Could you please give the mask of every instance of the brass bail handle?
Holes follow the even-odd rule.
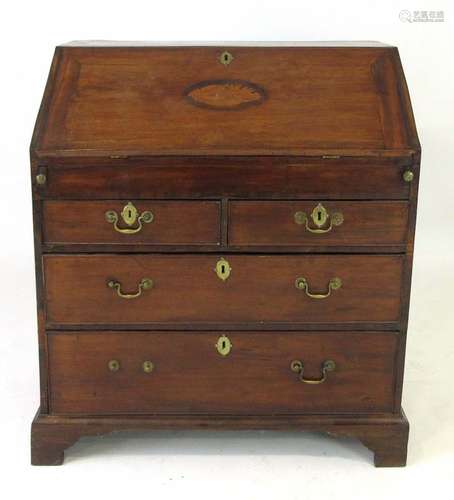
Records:
[[[305,383],[314,385],[323,383],[326,381],[328,372],[331,372],[335,370],[336,366],[335,362],[332,360],[327,360],[323,362],[321,367],[322,373],[322,377],[319,379],[310,379],[304,378],[304,363],[300,360],[292,360],[290,367],[291,371],[299,374],[299,380]]]
[[[315,227],[311,227],[309,224],[309,218],[306,213],[299,211],[294,214],[294,219],[297,224],[301,225],[305,225],[305,229],[309,232],[316,234],[322,234],[330,232],[334,226],[339,226],[344,222],[344,218],[342,212],[335,212],[330,214],[320,202],[313,210],[310,216]],[[328,222],[329,220],[329,225],[325,227]]]
[[[107,284],[108,287],[116,290],[118,296],[124,299],[131,299],[139,297],[142,293],[143,290],[147,290],[153,288],[153,281],[148,278],[143,278],[138,285],[138,291],[134,293],[125,293],[121,291],[121,284],[119,281],[113,280],[108,281]]]
[[[299,290],[304,290],[307,296],[313,299],[323,299],[328,298],[331,294],[333,290],[337,290],[341,288],[342,282],[340,278],[336,277],[331,279],[328,284],[328,291],[325,293],[314,293],[310,292],[309,287],[307,280],[303,277],[298,277],[295,282],[295,287]]]
[[[130,202],[121,210],[120,215],[124,223],[129,227],[121,228],[118,225],[119,216],[116,211],[110,210],[105,213],[106,222],[113,224],[115,231],[124,234],[134,234],[140,232],[143,226],[142,223],[151,223],[154,218],[153,213],[149,211],[144,211],[139,215],[137,208]],[[137,223],[137,227],[131,227]]]

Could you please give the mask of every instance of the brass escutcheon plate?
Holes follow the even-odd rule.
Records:
[[[232,268],[231,267],[228,261],[221,257],[219,261],[216,264],[215,271],[219,279],[223,280],[224,281],[228,279],[231,273]]]
[[[328,219],[329,216],[327,211],[324,206],[320,203],[312,210],[311,217],[315,225],[319,228],[323,227],[326,223]]]
[[[224,66],[225,66],[229,65],[233,60],[234,59],[233,55],[229,52],[227,51],[225,51],[220,55],[219,60]]]
[[[121,212],[121,215],[123,220],[128,226],[132,226],[136,221],[138,216],[138,212],[135,206],[130,202],[128,202],[123,208]]]
[[[218,338],[218,339],[215,345],[218,352],[220,354],[223,356],[227,356],[230,352],[233,346],[230,340],[227,336],[223,335]]]

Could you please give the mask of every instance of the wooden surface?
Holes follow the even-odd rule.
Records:
[[[240,201],[234,201],[229,204],[229,225],[228,238],[229,244],[243,246],[253,245],[312,246],[337,245],[362,246],[376,246],[402,244],[406,241],[408,220],[408,206],[406,202],[360,202],[322,201],[323,206],[329,214],[341,213],[344,219],[341,225],[333,227],[331,231],[323,234],[310,232],[305,226],[295,223],[295,213],[304,212],[308,219],[309,229],[318,229],[311,217],[311,213],[318,204],[318,201]],[[330,219],[322,228],[323,230],[330,226]]]
[[[225,48],[220,47],[57,47],[50,83],[54,90],[44,104],[45,110],[31,149],[40,157],[50,154],[71,155],[87,152],[102,156],[115,152],[123,154],[212,154],[300,154],[317,150],[330,151],[358,150],[357,155],[365,151],[415,151],[418,146],[411,110],[405,97],[407,92],[396,47],[237,47],[229,49],[234,59],[227,66],[218,61]],[[203,87],[220,81],[218,89],[210,93],[217,103],[209,108],[196,105],[185,97],[194,86]],[[259,88],[262,96],[254,106],[230,106],[231,101],[244,101],[244,89]]]
[[[328,323],[382,321],[399,321],[403,256],[306,256],[228,255],[228,261],[232,269],[230,277],[226,281],[220,280],[214,270],[219,256],[181,255],[76,255],[72,256],[44,256],[44,274],[46,290],[47,320],[54,324],[126,324],[164,322],[176,323],[235,322],[305,322]],[[309,298],[304,291],[296,289],[295,280],[299,277],[306,277],[311,293],[327,293],[330,279],[338,277],[342,280],[342,288],[333,291],[330,297],[320,300]],[[144,291],[140,297],[128,300],[118,297],[115,291],[106,285],[111,279],[121,283],[123,293],[134,293],[143,278],[151,278],[154,284],[153,289]]]
[[[114,159],[109,161],[86,158],[83,162],[74,158],[69,161],[57,160],[48,161],[40,170],[46,173],[47,179],[45,186],[39,186],[34,182],[36,195],[43,198],[84,199],[145,199],[156,198],[175,199],[225,198],[270,199],[275,198],[308,199],[409,199],[410,185],[401,178],[409,166],[408,160],[376,159],[372,160],[343,158],[333,159],[249,158],[232,159],[224,158],[163,158],[147,160],[139,159]]]
[[[210,47],[217,47],[222,46],[227,48],[232,47],[317,47],[325,48],[344,47],[361,47],[365,48],[374,47],[391,47],[391,45],[378,41],[367,40],[333,41],[221,41],[202,41],[198,40],[190,41],[143,41],[95,40],[74,40],[59,45],[65,47],[148,47]]]
[[[181,201],[173,202],[167,202],[152,200],[143,201],[132,200],[82,201],[46,201],[43,205],[44,224],[43,231],[43,242],[52,244],[61,243],[124,244],[168,245],[216,245],[220,243],[220,204],[216,202],[185,202]],[[130,227],[121,219],[121,212],[128,201],[132,201],[139,214],[149,210],[153,215],[152,223],[142,223],[142,229],[136,234],[124,234],[115,230],[113,224],[106,221],[105,212],[113,210],[118,214],[118,229],[134,229],[140,225],[136,222]]]
[[[374,462],[377,467],[389,467],[402,466],[406,464],[409,423],[401,410],[393,415],[377,415],[372,416],[354,415],[291,415],[231,416],[218,415],[214,417],[209,415],[162,416],[150,415],[141,417],[135,416],[87,418],[65,417],[37,414],[32,424],[31,443],[31,457],[33,465],[59,465],[63,463],[65,450],[76,442],[83,436],[101,436],[112,432],[172,429],[245,430],[257,429],[270,430],[289,430],[326,432],[331,436],[345,436],[357,438],[374,453]]]
[[[50,357],[51,411],[55,414],[72,414],[201,413],[218,413],[239,414],[383,412],[393,411],[394,357],[396,353],[397,333],[341,333],[296,333],[232,332],[227,334],[233,346],[228,356],[221,356],[215,346],[220,332],[194,333],[190,334],[177,332],[155,333],[114,332],[100,334],[96,332],[50,334]],[[321,379],[321,364],[327,359],[336,361],[336,369],[328,374],[325,383],[313,385],[303,383],[290,368],[292,360],[303,360],[305,367],[304,376],[311,379]],[[141,366],[146,359],[152,361],[155,367],[151,373],[144,373]],[[117,372],[108,371],[108,363],[111,359],[119,360],[120,368]]]
[[[83,436],[126,430],[191,428],[316,430],[358,438],[374,452],[376,466],[398,466],[406,463],[408,424],[401,409],[420,161],[420,148],[403,71],[396,48],[377,44],[349,46],[239,46],[231,45],[179,47],[77,46],[57,48],[33,135],[31,157],[40,370],[40,410],[32,425],[32,464],[62,464],[65,449]],[[120,211],[129,200],[141,211],[151,210],[156,218],[135,235],[119,235],[105,219],[105,210]],[[310,234],[294,221],[294,211],[310,212],[317,203],[344,214],[344,223],[323,235]],[[293,357],[305,361],[307,377],[319,378],[321,361],[332,358],[338,365],[323,384],[310,386],[299,381],[288,365]],[[326,293],[330,278],[341,277],[343,286],[324,300],[311,299],[295,287],[295,278],[306,277],[311,293]],[[142,277],[153,278],[154,286],[135,299],[121,299],[106,282],[117,279],[125,293],[135,292]],[[232,338],[233,351],[223,359],[213,345],[222,332]],[[233,271],[227,281],[220,281],[213,269],[221,256],[229,261]],[[143,374],[140,365],[145,355],[157,364],[152,374]],[[121,368],[117,373],[106,372],[106,359],[120,358]],[[229,66],[218,61],[224,49],[234,56]],[[408,169],[414,174],[412,183],[402,179]]]

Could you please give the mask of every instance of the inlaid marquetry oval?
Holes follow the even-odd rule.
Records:
[[[263,103],[266,98],[266,93],[264,89],[257,85],[251,82],[240,80],[211,80],[200,82],[189,87],[184,94],[187,100],[192,104],[196,106],[217,110],[237,110]]]

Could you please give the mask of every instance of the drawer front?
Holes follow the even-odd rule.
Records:
[[[256,245],[285,246],[310,246],[315,247],[327,245],[366,246],[403,245],[406,241],[408,218],[408,203],[393,201],[386,202],[298,201],[235,201],[230,203],[229,212],[229,244],[241,246]]]
[[[227,337],[231,343],[231,351],[226,355],[221,355],[216,348],[220,333],[188,333],[79,332],[68,334],[50,333],[48,337],[51,397],[51,412],[57,414],[173,413],[227,413],[243,414],[349,412],[384,412],[393,410],[394,364],[398,334],[369,332],[365,333],[264,333],[228,332]],[[323,373],[323,363],[334,360],[334,370]],[[301,363],[304,368],[303,373],[299,370]]]
[[[109,200],[107,201],[44,201],[43,206],[43,241],[46,243],[130,244],[171,245],[191,245],[220,244],[220,203],[214,201],[188,202],[182,201],[120,200]]]
[[[395,322],[399,320],[402,273],[404,257],[400,255],[389,256],[363,255],[284,255],[278,256],[226,255],[224,260],[215,255],[48,255],[44,256],[44,266],[48,324],[92,324],[189,323],[282,322],[288,323]],[[230,269],[230,275],[221,274],[223,265],[225,274]]]
[[[359,161],[339,159],[301,163],[275,159],[230,159],[225,161],[196,158],[183,161],[161,159],[149,164],[138,164],[131,160],[117,160],[117,166],[90,164],[90,168],[84,168],[80,165],[59,165],[47,167],[46,183],[36,188],[40,196],[54,198],[92,199],[101,198],[119,199],[176,198],[248,198],[345,199],[409,199],[410,183],[404,181],[403,174],[408,168],[396,162]]]

